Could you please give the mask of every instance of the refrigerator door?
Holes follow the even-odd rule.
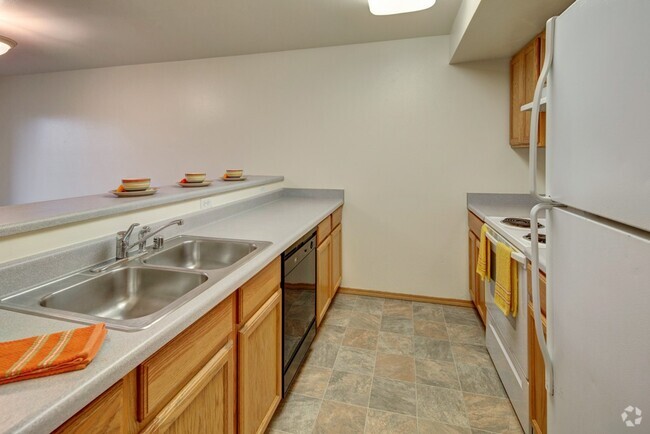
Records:
[[[557,18],[555,25],[554,59],[549,73],[547,99],[547,193],[554,201],[636,227],[650,230],[650,49],[650,24],[650,0],[578,0]]]
[[[583,213],[554,208],[548,215],[548,251],[550,255],[547,266],[548,343],[555,374],[555,395],[548,397],[548,432],[552,434],[607,433],[629,433],[629,423],[638,429],[632,432],[650,432],[650,375],[648,370],[650,356],[650,234],[622,226],[616,227],[601,219],[587,217]],[[645,413],[645,418],[638,415],[637,409]]]

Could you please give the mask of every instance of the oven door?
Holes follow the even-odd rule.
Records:
[[[487,313],[486,338],[486,345],[493,362],[519,420],[525,432],[529,432],[529,390],[528,373],[527,296],[527,285],[526,262],[524,257],[521,255],[523,263],[518,263],[518,308],[516,317],[504,315],[494,302],[495,280],[485,280],[485,289]],[[490,248],[491,277],[496,275],[496,242],[503,242],[509,245],[506,240],[493,230],[489,230]]]
[[[496,282],[492,279],[485,282],[485,286],[486,306],[488,314],[488,320],[497,331],[502,338],[503,343],[517,363],[525,378],[527,378],[527,311],[528,301],[526,268],[524,264],[518,264],[518,309],[516,318],[511,315],[505,316],[495,303],[494,298]],[[495,276],[496,254],[496,246],[491,242],[491,276]]]

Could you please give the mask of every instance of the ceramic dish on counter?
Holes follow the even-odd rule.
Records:
[[[188,183],[202,183],[205,181],[206,177],[206,173],[202,172],[187,172],[189,173],[185,173],[185,178],[184,178],[187,182]]]
[[[151,187],[144,190],[128,191],[111,190],[108,192],[118,197],[134,197],[149,196],[155,194],[159,189],[155,187]]]
[[[121,185],[125,191],[145,191],[150,188],[150,184],[151,178],[123,178]]]
[[[237,177],[230,177],[226,175],[225,174],[222,178],[222,180],[227,181],[241,181],[246,180],[246,178],[245,176]]]
[[[227,169],[225,174],[224,177],[233,178],[241,178],[243,175],[243,170],[241,169]]]
[[[212,183],[211,179],[206,181],[200,182],[177,182],[177,185],[184,188],[203,187],[210,186]]]

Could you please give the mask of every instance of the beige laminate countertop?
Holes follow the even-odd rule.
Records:
[[[270,241],[274,243],[229,275],[146,330],[131,333],[109,330],[105,341],[96,358],[85,370],[0,386],[0,432],[15,433],[38,433],[49,432],[60,425],[216,305],[227,297],[279,255],[294,242],[314,227],[324,218],[344,203],[342,190],[339,197],[315,197],[291,195],[281,197],[277,200],[241,212],[187,232],[190,235]],[[0,342],[79,327],[74,323],[8,311],[0,310]]]

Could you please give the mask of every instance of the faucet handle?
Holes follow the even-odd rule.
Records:
[[[138,236],[138,241],[139,247],[138,251],[141,253],[145,251],[146,246],[146,242],[148,238],[147,236],[152,230],[150,226],[145,226],[139,231]]]
[[[134,223],[130,225],[130,226],[126,231],[122,231],[118,232],[118,235],[121,235],[122,239],[127,240],[128,240],[133,231],[135,227],[139,226],[139,223]]]
[[[164,237],[160,236],[153,238],[153,249],[156,250],[163,248],[164,244]]]
[[[138,236],[138,238],[141,240],[143,238],[149,233],[150,233],[152,229],[151,228],[150,226],[145,226],[139,231]]]

